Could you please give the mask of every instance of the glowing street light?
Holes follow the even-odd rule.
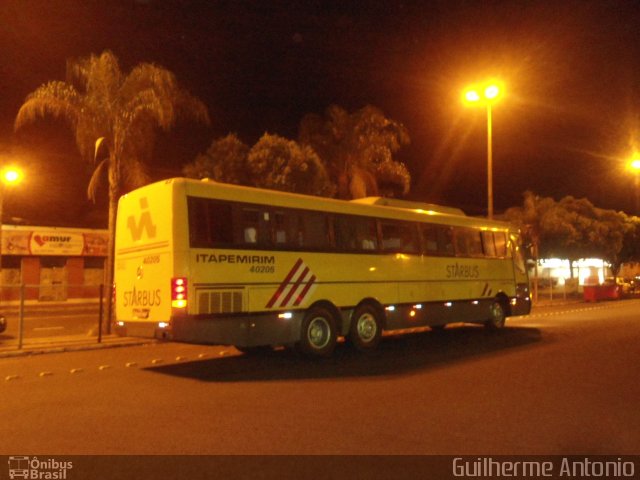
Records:
[[[640,213],[640,158],[637,157],[629,161],[628,165],[628,169],[634,173],[635,193],[635,213],[638,214]]]
[[[494,211],[493,204],[493,186],[492,132],[492,105],[500,96],[502,92],[502,88],[496,83],[490,83],[481,87],[471,87],[464,91],[463,97],[466,104],[471,105],[479,104],[486,106],[487,114],[487,188],[488,218],[492,220]]]
[[[3,184],[7,185],[16,184],[21,180],[23,175],[21,171],[13,167],[8,167],[3,170],[1,176]]]

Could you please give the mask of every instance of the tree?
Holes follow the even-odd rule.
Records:
[[[249,172],[247,168],[247,158],[249,151],[249,147],[242,142],[235,134],[228,134],[227,136],[214,140],[205,153],[197,156],[193,163],[188,164],[184,167],[183,171],[186,176],[190,178],[209,178],[220,182],[244,185],[250,185]]]
[[[317,154],[309,146],[300,146],[295,142],[276,135],[272,135],[265,133],[261,138],[251,149],[247,158],[247,162],[252,184],[258,187],[322,196],[331,196],[334,190],[323,164]]]
[[[185,166],[184,174],[192,178],[209,178],[223,182],[321,196],[333,196],[335,189],[328,176],[326,169],[322,161],[310,146],[300,146],[297,142],[279,136],[265,133],[255,145],[250,149],[233,134],[213,141],[206,153],[197,157],[194,162]]]
[[[568,258],[571,264],[580,258],[597,257],[607,260],[612,266],[614,273],[618,271],[622,262],[629,258],[633,251],[632,241],[627,241],[627,250],[623,250],[625,243],[633,233],[633,227],[624,213],[596,208],[588,199],[577,199],[569,195],[557,202],[550,198],[541,198],[530,192],[525,192],[523,207],[510,208],[506,213],[507,218],[520,227],[526,240],[534,246],[534,256]],[[573,269],[570,274],[573,278]]]
[[[129,189],[146,183],[145,161],[149,159],[157,128],[168,131],[179,117],[188,116],[205,123],[209,122],[207,110],[203,103],[180,88],[173,73],[154,64],[142,63],[133,68],[126,76],[121,70],[116,57],[111,51],[105,51],[100,55],[69,61],[67,65],[67,81],[51,81],[39,87],[27,97],[20,109],[15,120],[16,129],[47,115],[66,118],[75,134],[77,147],[84,158],[97,161],[101,152],[105,156],[97,165],[88,187],[88,197],[95,199],[98,183],[106,172],[108,180],[109,208],[109,243],[105,279],[107,285],[113,284],[113,252],[117,201],[124,185]],[[107,295],[107,313],[111,314],[111,295]]]
[[[299,130],[299,140],[301,144],[311,146],[325,163],[330,176],[338,188],[337,197],[342,198],[355,198],[371,195],[378,195],[381,191],[388,195],[402,195],[408,193],[410,185],[410,175],[404,164],[393,159],[393,155],[404,145],[410,143],[408,132],[402,124],[386,118],[380,110],[372,106],[366,106],[351,114],[339,106],[332,105],[326,111],[324,116],[309,114],[302,119]]]

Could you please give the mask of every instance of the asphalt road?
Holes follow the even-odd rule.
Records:
[[[362,357],[340,345],[333,359],[311,362],[285,350],[258,357],[244,356],[231,347],[166,344],[0,359],[0,454],[405,454],[497,455],[502,454],[640,454],[640,327],[639,300],[580,306],[509,320],[507,328],[494,334],[474,326],[455,326],[442,332],[422,332],[386,337],[376,353]]]

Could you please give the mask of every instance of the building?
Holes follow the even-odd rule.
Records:
[[[24,298],[28,300],[49,301],[61,301],[78,298],[94,298],[99,296],[99,287],[104,281],[104,270],[108,245],[108,231],[72,228],[3,225],[1,231],[0,270],[1,300],[18,300],[21,295],[21,286],[24,285]]]

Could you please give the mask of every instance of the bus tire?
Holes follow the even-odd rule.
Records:
[[[490,318],[483,325],[489,330],[498,330],[504,327],[506,319],[506,314],[505,309],[503,305],[498,299],[494,299],[490,306],[489,311]]]
[[[306,313],[301,325],[300,340],[298,343],[298,349],[307,356],[314,357],[327,357],[332,354],[337,342],[337,330],[336,321],[330,310],[321,306],[312,306]]]
[[[372,351],[377,347],[381,339],[383,327],[379,312],[373,305],[368,304],[364,304],[356,308],[353,314],[349,330],[349,340],[356,349],[363,352]]]

